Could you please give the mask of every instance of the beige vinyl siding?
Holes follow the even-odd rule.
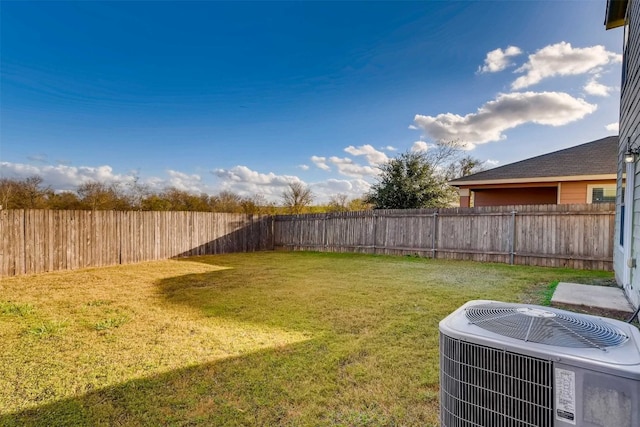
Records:
[[[587,191],[590,185],[616,185],[616,180],[608,180],[606,181],[593,181],[571,182],[563,182],[561,188],[559,204],[571,204],[588,203],[588,196]]]

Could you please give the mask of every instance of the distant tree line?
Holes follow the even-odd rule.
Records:
[[[378,166],[380,173],[370,190],[360,198],[350,199],[346,194],[335,194],[325,205],[313,205],[314,195],[309,187],[300,182],[291,182],[281,195],[281,204],[267,201],[264,195],[242,196],[226,190],[212,196],[205,193],[197,194],[171,187],[156,192],[136,179],[127,184],[117,183],[87,182],[80,185],[74,191],[56,192],[51,187],[43,185],[43,178],[36,176],[20,179],[0,178],[0,208],[9,209],[126,210],[157,211],[199,211],[256,214],[291,214],[358,211],[373,209],[437,208],[450,206],[457,201],[457,189],[447,184],[450,180],[475,173],[483,169],[482,162],[468,155],[464,155],[463,144],[455,141],[437,143],[426,150],[403,153]]]
[[[281,196],[282,204],[271,203],[262,195],[242,196],[230,191],[222,191],[214,195],[203,193],[197,194],[171,187],[158,191],[152,191],[148,186],[141,184],[136,180],[127,184],[118,183],[88,182],[78,185],[74,191],[55,191],[49,186],[44,185],[42,177],[33,176],[23,179],[0,178],[0,209],[49,209],[72,210],[129,210],[152,211],[196,211],[230,213],[263,214],[290,214],[349,211],[370,209],[361,199],[349,199],[346,195],[340,194],[333,196],[328,204],[313,206],[313,194],[310,188],[301,183],[294,182],[288,186]]]

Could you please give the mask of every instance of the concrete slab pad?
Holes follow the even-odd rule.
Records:
[[[631,313],[635,311],[633,307],[625,296],[623,290],[617,287],[597,286],[560,282],[557,287],[551,299],[551,304],[555,303],[586,306]]]

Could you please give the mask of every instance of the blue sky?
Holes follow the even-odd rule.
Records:
[[[402,152],[427,149],[437,140],[459,140],[466,144],[470,154],[490,166],[501,165],[617,133],[622,29],[604,31],[605,0],[587,1],[363,2],[0,2],[0,173],[5,177],[20,178],[37,174],[55,189],[69,190],[88,180],[129,183],[134,177],[156,189],[172,186],[189,191],[214,194],[226,189],[247,196],[260,194],[276,202],[289,182],[301,181],[311,187],[319,203],[338,193],[360,197],[375,179],[378,164]]]

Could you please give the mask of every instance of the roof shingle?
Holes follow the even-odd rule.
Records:
[[[561,177],[585,175],[617,174],[618,136],[610,136],[604,138],[565,149],[516,162],[452,180],[450,184],[455,185],[459,183],[466,182],[514,179],[539,178],[544,177]]]

